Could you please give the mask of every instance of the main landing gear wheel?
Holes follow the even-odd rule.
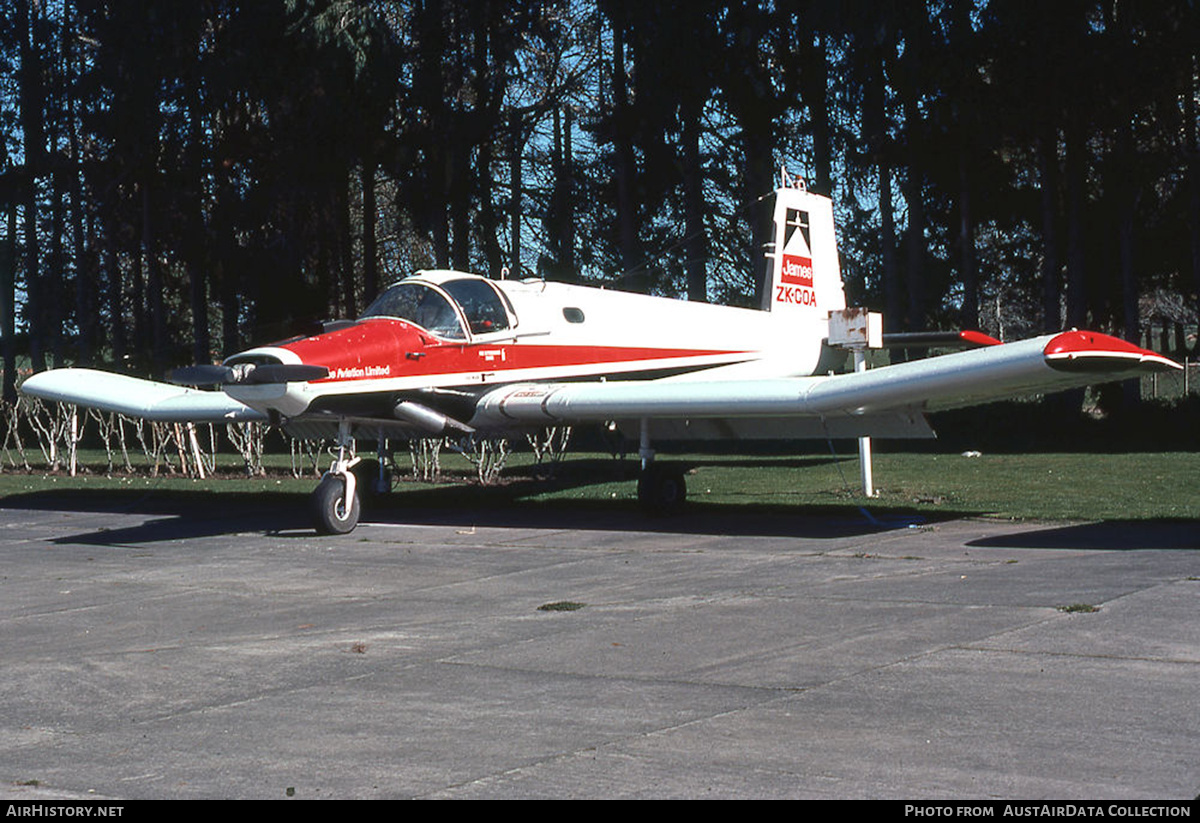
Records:
[[[371,458],[361,460],[352,470],[356,477],[358,489],[362,499],[369,508],[373,502],[389,493],[392,487],[392,472],[382,460]]]
[[[652,465],[640,472],[638,479],[638,501],[644,513],[655,515],[674,514],[682,510],[686,497],[686,482],[683,470],[670,467]]]
[[[312,495],[311,500],[317,531],[322,534],[346,534],[353,530],[358,523],[361,509],[359,496],[356,489],[352,490],[347,504],[347,485],[345,477],[333,473],[324,477]]]

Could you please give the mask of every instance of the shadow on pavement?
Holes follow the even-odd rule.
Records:
[[[1103,550],[1139,550],[1148,549],[1177,550],[1200,549],[1200,523],[1191,520],[1169,521],[1128,521],[1114,520],[1095,523],[1053,526],[1032,531],[1024,530],[1018,533],[985,538],[968,542],[967,546],[993,548],[1025,548]]]
[[[679,515],[646,516],[630,501],[526,501],[506,499],[491,501],[462,500],[454,488],[442,494],[434,490],[416,495],[399,493],[365,505],[362,524],[524,528],[820,538],[834,538],[920,526],[935,520],[958,519],[968,513],[940,511],[936,516],[903,509],[866,510],[851,504],[808,508],[689,504]],[[152,516],[138,525],[70,536],[63,541],[104,545],[151,542],[250,532],[302,537],[314,535],[306,494],[161,490],[91,490],[65,489],[12,495],[0,500],[0,506],[13,510],[90,512]]]

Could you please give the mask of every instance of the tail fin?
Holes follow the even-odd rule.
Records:
[[[830,311],[845,309],[846,301],[840,272],[831,199],[808,192],[802,179],[793,180],[782,170],[780,187],[775,192],[773,243],[768,255],[770,260],[769,277],[763,297],[763,310],[793,314],[797,321],[826,321]]]

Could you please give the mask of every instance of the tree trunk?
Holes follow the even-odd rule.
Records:
[[[6,241],[0,252],[0,332],[3,360],[2,398],[7,402],[16,402],[16,383],[17,355],[15,335],[15,314],[16,304],[15,275],[17,263],[17,212],[15,173],[9,163],[6,145],[0,140],[0,169],[4,170],[0,181],[0,192],[3,196],[2,201],[6,209]]]
[[[208,289],[204,250],[207,231],[203,209],[204,175],[201,160],[204,145],[200,91],[197,82],[189,82],[187,91],[190,149],[188,156],[191,162],[188,171],[191,190],[185,194],[187,215],[186,268],[189,284],[189,300],[191,309],[192,359],[194,363],[204,364],[209,362],[211,345],[209,329]]]
[[[1048,124],[1038,141],[1038,149],[1040,176],[1040,198],[1042,217],[1043,253],[1041,261],[1043,330],[1048,333],[1060,331],[1062,327],[1060,264],[1057,203],[1058,185],[1058,130],[1056,125]]]
[[[477,149],[477,168],[474,177],[477,187],[479,238],[486,262],[485,275],[491,277],[497,276],[503,264],[503,254],[499,242],[499,219],[496,211],[494,186],[492,173],[492,162],[495,142],[489,136]]]
[[[573,131],[574,119],[572,109],[567,107],[564,113],[562,149],[561,179],[560,183],[562,196],[561,233],[559,244],[561,252],[561,264],[568,280],[575,282],[579,280],[575,254],[575,204],[573,180],[574,176]]]
[[[25,172],[21,180],[24,209],[26,313],[29,330],[30,355],[34,372],[46,369],[44,337],[46,332],[43,304],[43,290],[39,268],[37,181],[42,173],[42,161],[44,145],[43,114],[44,95],[40,62],[39,27],[30,15],[31,3],[17,2],[16,34],[20,39],[19,51],[21,64],[18,78]]]
[[[964,146],[959,154],[959,182],[960,194],[958,207],[959,220],[960,274],[963,286],[963,302],[960,322],[964,329],[976,329],[979,325],[979,287],[975,245],[975,228],[973,218],[969,167],[970,161]]]
[[[380,290],[378,266],[378,258],[376,229],[377,219],[377,201],[375,189],[376,162],[373,153],[369,151],[364,154],[361,167],[362,189],[362,233],[363,257],[364,305],[374,301]]]
[[[809,112],[813,143],[814,177],[808,189],[826,196],[832,196],[832,153],[830,119],[829,115],[830,107],[827,102],[828,72],[827,50],[824,36],[818,36],[818,41],[805,51],[808,58],[803,64],[801,80],[805,105]]]
[[[1135,344],[1141,344],[1141,333],[1139,311],[1139,287],[1134,255],[1135,211],[1138,198],[1135,186],[1116,190],[1118,221],[1117,229],[1120,276],[1120,289],[1122,297],[1122,322],[1124,339]],[[1133,145],[1132,128],[1127,119],[1118,128],[1116,145],[1118,178],[1122,180],[1134,180],[1132,169]],[[1140,380],[1136,378],[1122,382],[1123,406],[1128,410],[1141,402]]]
[[[56,368],[63,366],[63,299],[65,295],[63,285],[63,271],[65,267],[64,238],[65,231],[64,196],[62,189],[62,171],[55,166],[50,175],[50,231],[47,265],[43,278],[44,315],[47,329],[46,340],[52,364]],[[51,142],[56,145],[57,138],[52,129]]]
[[[867,141],[877,168],[879,193],[878,208],[880,215],[881,286],[885,304],[884,319],[885,329],[890,332],[899,331],[903,324],[903,297],[896,252],[893,206],[892,171],[888,144],[885,99],[886,92],[883,53],[882,48],[873,48],[870,52],[866,83],[864,89],[863,118]]]
[[[1187,161],[1188,205],[1187,224],[1189,228],[1191,277],[1193,292],[1200,295],[1200,121],[1198,121],[1195,100],[1200,88],[1193,81],[1188,83],[1187,92],[1184,96],[1185,106],[1185,146]],[[1200,71],[1200,56],[1194,54],[1189,62],[1191,69],[1189,77],[1194,79]],[[1192,347],[1192,351],[1200,351],[1200,341]],[[1188,350],[1181,339],[1179,344],[1184,352]]]
[[[342,293],[343,312],[342,316],[351,319],[357,316],[356,278],[355,273],[351,224],[350,170],[347,169],[340,177],[338,201],[338,221],[336,235],[336,247],[339,255],[338,266]]]
[[[461,109],[451,109],[451,128],[447,133],[437,137],[448,142],[447,188],[452,238],[451,255],[454,269],[465,271],[470,268],[470,243],[471,239],[470,202],[472,187],[470,179],[472,145],[475,137],[472,116]],[[462,45],[465,35],[465,27],[460,16],[452,13],[450,18],[454,33],[453,38],[460,47],[452,50],[451,73],[448,79],[450,89],[461,89],[466,75]]]
[[[917,103],[917,94],[910,81],[906,87],[904,105],[907,170],[903,192],[908,214],[908,225],[905,239],[906,255],[906,278],[908,297],[907,315],[904,326],[905,330],[919,330],[925,328],[927,301],[925,282],[925,237],[924,172],[923,161],[919,147],[922,141],[921,118]]]
[[[107,219],[104,228],[104,240],[102,247],[104,262],[103,267],[107,274],[107,297],[109,320],[111,332],[112,356],[114,365],[123,370],[125,366],[125,358],[128,351],[128,339],[123,306],[123,278],[121,273],[119,259],[114,246],[116,233],[113,220]]]
[[[168,345],[166,326],[164,285],[158,256],[154,217],[155,207],[150,189],[154,172],[153,168],[147,168],[142,184],[143,227],[142,236],[142,252],[146,267],[146,284],[151,330],[151,363],[154,375],[160,375],[167,369]]]
[[[74,292],[75,312],[79,333],[78,363],[87,364],[94,362],[99,344],[98,326],[96,312],[99,287],[98,261],[95,251],[95,221],[86,212],[82,191],[83,159],[79,134],[79,114],[74,97],[69,92],[66,104],[70,153],[70,186],[72,237],[75,261],[75,287]],[[66,62],[71,73],[76,72],[72,52],[68,51]],[[74,38],[64,37],[64,48],[69,49]]]
[[[238,259],[240,252],[235,235],[233,212],[236,196],[227,163],[216,166],[214,185],[215,196],[211,209],[212,236],[215,250],[213,272],[216,278],[213,287],[221,310],[220,354],[227,357],[240,349],[239,326],[240,305],[238,293]]]
[[[683,151],[684,155],[683,182],[686,239],[684,244],[685,256],[684,269],[686,274],[688,299],[692,301],[708,302],[707,266],[708,248],[704,217],[703,176],[700,153],[699,105],[693,103],[681,112]]]
[[[1067,196],[1067,326],[1081,329],[1087,325],[1088,302],[1084,240],[1084,204],[1087,167],[1085,160],[1086,144],[1082,137],[1078,114],[1072,113],[1069,117],[1066,146]]]
[[[464,136],[458,138],[452,137],[451,161],[448,165],[449,193],[449,211],[453,237],[452,252],[453,268],[464,272],[470,269],[471,228],[470,213],[470,148]]]
[[[625,62],[625,47],[624,32],[617,24],[613,31],[613,117],[615,121],[614,135],[615,147],[614,155],[617,208],[618,244],[621,260],[622,275],[629,276],[640,263],[637,252],[638,212],[634,197],[636,166],[629,124],[630,118]]]
[[[510,196],[509,209],[510,231],[510,253],[509,262],[510,276],[519,279],[523,276],[521,241],[522,235],[523,172],[522,166],[523,138],[519,116],[513,115],[510,124]]]

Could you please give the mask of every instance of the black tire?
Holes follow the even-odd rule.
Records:
[[[355,474],[360,498],[369,506],[375,500],[391,492],[392,476],[390,469],[384,468],[381,485],[380,460],[372,458],[368,458],[360,461],[351,471]]]
[[[319,534],[345,534],[351,532],[356,526],[359,520],[361,510],[359,496],[356,491],[350,504],[346,506],[345,495],[345,480],[335,475],[329,475],[322,480],[312,495],[311,499],[316,528]]]
[[[686,484],[684,472],[678,469],[667,467],[652,466],[638,475],[638,493],[639,505],[645,513],[652,515],[666,515],[678,513],[683,507],[686,497]]]

